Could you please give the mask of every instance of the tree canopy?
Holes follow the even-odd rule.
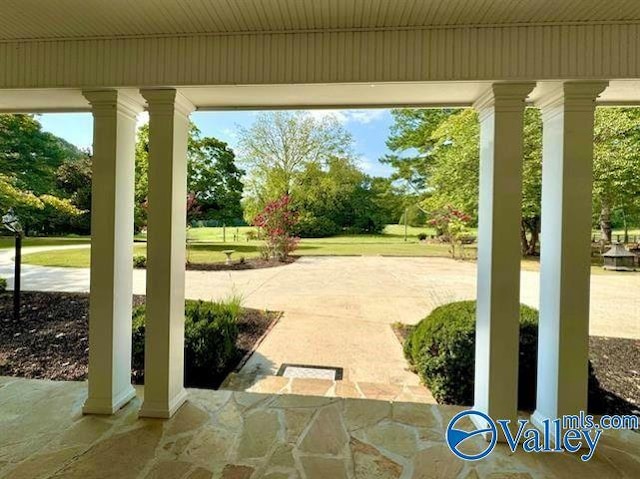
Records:
[[[299,215],[296,233],[305,237],[320,237],[343,233],[380,233],[387,222],[397,221],[401,210],[399,193],[390,180],[369,177],[359,169],[353,146],[353,139],[340,122],[332,115],[317,117],[307,112],[272,112],[259,115],[250,128],[241,129],[241,160],[248,170],[247,195],[244,203],[245,215],[250,222],[267,204],[284,196],[290,197],[291,205]]]
[[[395,121],[388,144],[397,154],[392,165],[398,178],[411,178],[412,183],[422,185],[421,206],[428,212],[436,212],[449,205],[465,212],[477,221],[478,184],[479,180],[479,126],[477,114],[471,109],[443,112],[440,116],[426,109],[420,114],[405,110],[394,111]],[[596,112],[594,143],[594,213],[610,225],[612,213],[619,212],[630,223],[639,224],[640,178],[636,171],[640,165],[640,108],[598,108]],[[539,109],[526,108],[524,124],[522,230],[523,253],[534,254],[540,229],[541,174],[542,168],[542,124]],[[404,150],[421,152],[416,156],[402,157]]]
[[[36,233],[58,233],[70,230],[72,221],[82,214],[83,205],[77,204],[72,197],[58,182],[58,171],[66,165],[86,160],[88,154],[50,133],[43,131],[41,125],[33,115],[15,114],[0,114],[0,201],[0,207],[4,211],[9,208],[13,208],[19,216],[27,232]]]
[[[215,138],[203,136],[195,125],[191,124],[189,134],[187,160],[187,189],[189,196],[188,220],[210,220],[222,224],[230,224],[243,220],[241,201],[243,192],[242,178],[245,172],[237,167],[234,151],[225,143]],[[141,229],[146,223],[146,206],[148,187],[149,126],[145,124],[139,128],[136,146],[136,179],[135,184],[136,226]]]

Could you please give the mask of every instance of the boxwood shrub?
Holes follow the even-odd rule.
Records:
[[[475,350],[475,325],[476,305],[475,301],[463,301],[448,304],[437,308],[417,325],[408,336],[404,346],[405,355],[439,403],[465,405],[473,405]],[[519,408],[525,410],[531,410],[535,405],[538,314],[536,310],[521,304],[520,311]]]
[[[232,367],[240,358],[240,352],[236,345],[238,334],[238,320],[242,310],[239,298],[233,298],[223,302],[210,302],[189,300],[185,301],[185,385],[192,387],[217,387]],[[143,382],[144,374],[144,353],[145,319],[146,309],[144,304],[135,308],[133,312],[132,357],[132,368],[137,373],[133,379],[137,382]]]
[[[475,301],[464,301],[447,304],[437,308],[413,328],[404,345],[405,355],[439,403],[471,406],[473,402],[475,355],[475,325],[476,305]],[[538,311],[525,305],[520,305],[519,371],[518,386],[518,406],[520,410],[533,410],[536,401]],[[594,414],[601,414],[607,411],[607,405],[590,360],[588,366],[589,411]]]

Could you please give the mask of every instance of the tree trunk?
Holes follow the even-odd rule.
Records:
[[[529,248],[529,242],[527,238],[527,229],[526,222],[523,218],[521,221],[520,233],[521,241],[521,247],[522,255],[525,256],[528,254]]]
[[[529,243],[529,249],[527,252],[527,256],[533,256],[537,255],[537,248],[539,237],[540,228],[539,227],[539,220],[536,220],[533,227],[531,229],[531,239]]]
[[[534,218],[523,218],[521,222],[521,234],[522,252],[523,256],[536,256],[540,230],[540,220],[539,216]],[[530,238],[527,238],[527,234],[529,234]]]
[[[599,219],[601,232],[601,241],[604,243],[611,243],[612,232],[611,213],[611,209],[609,204],[603,201],[602,205]]]
[[[628,244],[629,242],[629,231],[627,219],[626,214],[623,210],[624,231],[624,244]]]

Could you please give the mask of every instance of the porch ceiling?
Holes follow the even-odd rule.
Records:
[[[0,17],[0,40],[166,35],[278,31],[374,29],[472,25],[497,25],[535,23],[624,22],[640,20],[640,3],[636,0],[564,0],[560,2],[555,0],[110,0],[4,0]]]

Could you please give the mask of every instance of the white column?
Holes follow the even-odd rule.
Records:
[[[566,414],[575,414],[587,408],[588,383],[588,338],[589,316],[590,250],[592,218],[592,176],[595,100],[608,84],[604,82],[566,82],[539,100],[543,122],[543,164],[541,226],[540,307],[536,411],[533,416],[533,423],[542,428],[544,419],[554,419]]]
[[[520,233],[522,194],[523,125],[525,100],[534,87],[534,83],[500,83],[493,85],[475,105],[480,117],[480,179],[478,241],[476,339],[474,408],[496,419],[516,419],[517,415],[519,323],[519,288],[521,252]]]
[[[103,91],[87,91],[83,94],[91,104],[94,121],[92,175],[90,305],[89,328],[89,370],[88,397],[83,409],[83,413],[112,414],[136,395],[131,383],[132,257],[133,249],[134,203],[134,169],[136,126],[136,115],[143,110],[141,104],[114,90]]]
[[[149,143],[147,261],[147,279],[144,400],[140,416],[170,418],[186,399],[186,392],[183,385],[184,351],[185,254],[187,175],[187,144],[189,128],[189,114],[195,108],[175,89],[141,90],[148,103],[150,124]]]

